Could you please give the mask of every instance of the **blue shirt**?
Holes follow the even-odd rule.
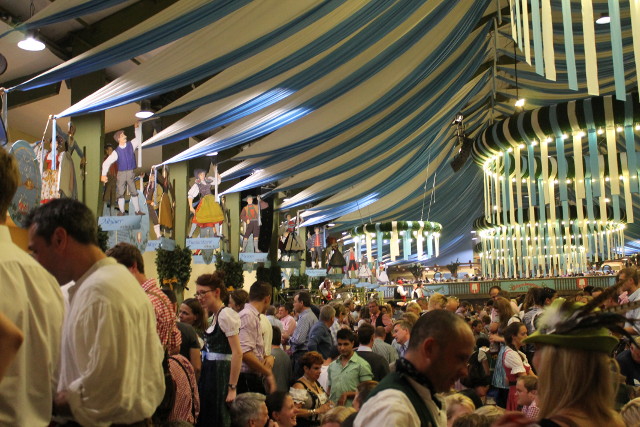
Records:
[[[325,359],[329,357],[333,348],[332,335],[330,329],[321,321],[317,321],[312,327],[309,333],[308,347],[308,351],[318,351]]]
[[[308,336],[312,327],[318,320],[315,314],[312,312],[310,308],[307,308],[299,314],[298,321],[295,329],[290,341],[291,349],[292,353],[301,352],[307,352],[307,346]]]

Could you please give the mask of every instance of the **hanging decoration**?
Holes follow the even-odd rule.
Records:
[[[556,62],[561,60],[566,63],[558,68],[566,68],[569,88],[577,91],[579,86],[575,52],[583,51],[586,64],[586,72],[579,78],[585,78],[589,95],[599,95],[598,68],[597,59],[602,59],[601,55],[596,55],[596,38],[594,8],[594,0],[581,0],[579,12],[570,0],[561,0],[561,7],[552,7],[551,0],[524,0],[511,0],[509,4],[511,17],[511,31],[513,40],[525,54],[525,60],[531,65],[529,33],[533,33],[533,57],[537,73],[553,81],[557,81]],[[623,33],[622,24],[628,16],[622,16],[619,1],[608,0],[608,12],[601,14],[610,18],[608,29],[611,41],[611,67],[614,71],[615,92],[617,100],[624,100],[626,91]],[[629,15],[634,38],[633,45],[637,63],[640,49],[640,40],[634,36],[640,35],[640,16],[638,12],[640,5],[636,0],[630,0],[629,5]],[[562,26],[564,49],[556,52],[554,26]],[[627,71],[629,71],[636,63],[627,63]],[[573,26],[574,22],[582,22],[581,26]],[[577,33],[574,39],[574,33],[578,28],[583,31]],[[638,73],[636,66],[634,74]]]
[[[368,260],[377,259],[379,263],[384,259],[388,259],[392,262],[402,259],[407,260],[413,259],[424,260],[439,256],[439,240],[442,229],[442,225],[436,222],[426,221],[392,221],[392,222],[364,224],[356,227],[352,230],[351,234],[354,239],[356,252],[360,254],[364,252]],[[375,245],[376,255],[371,253]]]
[[[624,224],[633,222],[633,195],[640,193],[635,144],[636,133],[640,128],[640,106],[637,94],[628,94],[625,101],[614,100],[612,96],[596,97],[559,104],[520,113],[490,126],[479,135],[474,146],[474,160],[484,169],[484,215],[475,222],[475,228],[481,240],[480,251],[483,275],[490,277],[529,277],[548,274],[561,275],[586,271],[589,260],[595,262],[624,256]]]

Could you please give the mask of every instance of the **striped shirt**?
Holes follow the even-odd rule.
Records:
[[[307,349],[309,331],[311,328],[318,320],[316,316],[309,307],[307,308],[299,314],[298,320],[293,334],[290,340],[291,348],[292,353],[304,351],[305,353]]]

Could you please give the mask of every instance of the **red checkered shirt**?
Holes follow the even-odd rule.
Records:
[[[194,424],[199,414],[200,408],[198,385],[195,376],[194,370],[190,362],[183,356],[179,354],[169,357],[169,366],[172,378],[176,386],[176,397],[173,409],[169,417],[169,421],[185,421]]]
[[[528,419],[537,419],[539,415],[540,410],[535,401],[528,406],[524,406],[522,407],[522,411]]]
[[[179,330],[176,325],[176,317],[171,302],[168,298],[157,285],[155,279],[149,279],[141,285],[153,306],[157,321],[157,331],[161,342],[164,348],[169,351],[169,354],[175,354],[179,352],[182,338]]]

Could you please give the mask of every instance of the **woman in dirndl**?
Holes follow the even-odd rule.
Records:
[[[224,274],[217,271],[212,274],[201,275],[196,281],[196,295],[203,307],[213,315],[211,324],[204,334],[205,345],[201,375],[199,381],[199,391],[201,403],[197,426],[226,427],[230,425],[230,417],[228,406],[236,397],[236,389],[242,361],[242,352],[239,339],[240,317],[233,309],[226,307],[224,301],[228,300],[228,293],[224,281]]]

